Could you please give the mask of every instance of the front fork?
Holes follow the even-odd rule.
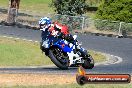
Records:
[[[69,64],[70,66],[73,65],[84,63],[83,62],[82,56],[81,58],[77,53],[75,54],[74,54],[73,50],[71,53],[67,53],[69,57]]]
[[[70,65],[74,65],[78,64],[79,66],[79,64],[83,64],[85,60],[87,60],[88,59],[91,63],[91,59],[89,59],[90,55],[88,54],[87,50],[86,50],[82,48],[78,50],[76,49],[75,49],[70,53],[68,53],[69,58],[70,62]]]
[[[86,52],[88,51],[83,48],[79,46],[81,45],[75,45],[75,49],[74,50],[76,54],[77,52],[79,56],[84,58],[88,58],[89,56],[88,52]]]

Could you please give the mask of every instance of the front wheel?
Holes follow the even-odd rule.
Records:
[[[69,65],[69,62],[68,55],[60,50],[59,48],[52,48],[54,49],[50,49],[49,52],[49,57],[54,64],[61,69],[66,70],[64,69],[68,69]]]
[[[82,63],[82,67],[84,67],[86,69],[92,69],[94,66],[94,60],[90,54],[89,56],[86,60],[85,58],[83,65]]]

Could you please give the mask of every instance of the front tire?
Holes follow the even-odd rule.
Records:
[[[59,67],[60,69],[65,70],[68,69],[69,66],[69,59],[68,58],[63,58],[63,57],[61,57],[61,56],[59,57],[59,56],[56,56],[62,53],[64,54],[63,52],[60,51],[60,49],[57,48],[51,49],[49,50],[49,57],[51,60],[56,66]],[[65,61],[63,64],[63,61],[61,61],[61,59]],[[61,57],[61,58],[60,57]]]
[[[83,65],[82,63],[82,67],[84,67],[86,69],[92,69],[94,66],[94,60],[90,54],[89,56],[86,60],[85,58]]]

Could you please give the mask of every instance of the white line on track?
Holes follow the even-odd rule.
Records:
[[[36,41],[25,39],[23,39],[18,37],[14,37],[4,36],[0,36],[1,37],[8,38],[12,39],[21,40],[32,42],[34,42],[38,43],[40,41]]]

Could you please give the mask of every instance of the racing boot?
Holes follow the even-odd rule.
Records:
[[[78,55],[82,57],[87,58],[89,57],[89,55],[87,51],[88,50],[83,49],[78,45],[77,44],[76,49],[75,51],[79,54]]]

